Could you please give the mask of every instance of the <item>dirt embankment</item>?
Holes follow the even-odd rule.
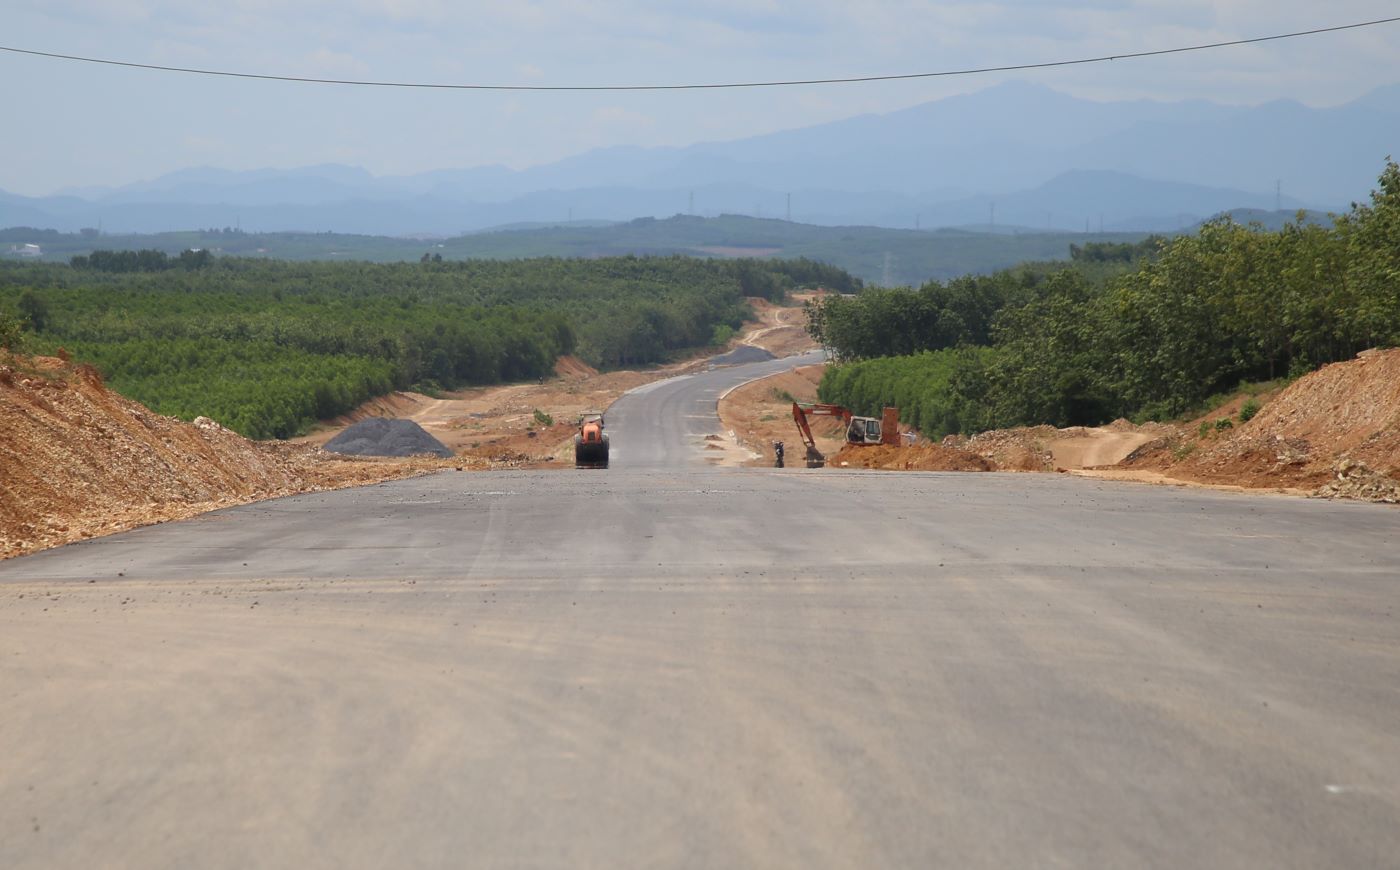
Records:
[[[1400,349],[1366,351],[1353,360],[1331,364],[1298,380],[1263,405],[1253,418],[1244,422],[1221,409],[1182,427],[1175,435],[1154,441],[1127,458],[1124,468],[1157,471],[1181,481],[1300,490],[1324,497],[1346,497],[1400,503]]]
[[[823,294],[813,292],[793,294],[792,299],[796,306],[778,306],[758,296],[747,299],[755,317],[755,322],[746,324],[738,343],[755,346],[768,351],[777,357],[790,356],[818,349],[818,345],[807,332],[805,316],[802,305],[806,302]]]
[[[1048,426],[992,431],[970,438],[953,436],[936,445],[917,437],[912,445],[849,448],[844,444],[842,423],[834,419],[818,417],[810,420],[817,445],[832,467],[874,468],[895,470],[1020,471],[1051,471],[1114,464],[1139,447],[1173,428],[1151,424],[1142,428],[1121,420],[1107,427],[1060,429]],[[723,425],[751,455],[742,465],[771,466],[773,459],[772,442],[784,441],[790,465],[801,467],[803,446],[791,413],[791,402],[815,402],[824,365],[811,365],[771,376],[736,388],[719,401],[719,413]]]
[[[818,444],[833,466],[886,469],[1063,472],[1126,480],[1279,491],[1400,503],[1400,349],[1366,351],[1353,360],[1326,366],[1276,393],[1240,396],[1196,420],[1178,424],[1147,423],[1138,426],[1123,419],[1103,427],[1025,427],[985,432],[973,437],[950,436],[937,445],[917,439],[912,446],[843,448],[838,424],[822,421]],[[800,461],[800,443],[789,413],[791,400],[814,401],[823,366],[813,366],[747,384],[720,402],[720,417],[738,440],[763,457],[747,464],[772,464],[771,441],[787,441],[793,465]],[[1249,401],[1260,408],[1250,420],[1241,413]]]
[[[470,460],[349,461],[333,457],[311,446],[252,442],[202,417],[195,425],[157,414],[106,389],[97,370],[51,358],[29,358],[0,355],[0,558],[265,498],[371,483],[467,464]]]

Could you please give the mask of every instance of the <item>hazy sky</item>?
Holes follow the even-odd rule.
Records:
[[[1396,0],[999,0],[995,2],[864,2],[860,0],[512,0],[496,3],[402,0],[5,0],[0,45],[159,64],[293,75],[465,83],[619,84],[868,75],[1057,60],[1264,35],[1396,15]],[[7,132],[0,139],[0,189],[32,195],[78,186],[125,183],[200,164],[239,169],[337,162],[387,175],[495,163],[521,168],[607,144],[662,145],[728,139],[897,108],[990,86],[1011,76],[738,91],[566,94],[391,90],[220,79],[68,63],[0,52]],[[1316,106],[1346,102],[1380,85],[1400,82],[1400,24],[1244,48],[1014,75],[1089,98],[1213,99],[1234,104],[1291,98]]]

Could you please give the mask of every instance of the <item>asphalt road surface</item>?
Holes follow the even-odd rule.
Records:
[[[442,474],[393,484],[265,502],[0,563],[0,867],[1239,867],[1400,867],[1400,510],[1378,506],[1135,485],[1047,475],[713,469],[691,459],[706,392],[751,370],[709,373],[632,396],[609,419],[619,458],[613,470]],[[658,454],[635,442],[651,430],[683,452]],[[653,401],[671,416],[643,422]]]
[[[825,356],[819,351],[798,356],[739,366],[718,367],[708,371],[647,384],[624,395],[606,413],[606,427],[610,440],[610,466],[617,468],[678,468],[704,463],[704,436],[722,433],[717,414],[717,401],[725,392],[745,382],[800,366],[821,363]]]

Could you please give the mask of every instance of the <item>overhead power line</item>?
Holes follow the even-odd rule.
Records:
[[[465,84],[340,79],[255,73],[159,65],[42,51],[1,45],[0,51],[60,60],[186,74],[272,81],[389,88],[496,91],[665,91],[755,88],[842,84],[950,77],[1084,65],[1202,51],[1291,39],[1364,28],[1400,22],[1399,16],[1388,18],[1244,39],[1066,60],[914,73],[790,80],[724,82],[716,83],[593,85]]]

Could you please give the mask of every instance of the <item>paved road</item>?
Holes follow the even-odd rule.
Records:
[[[1376,506],[1138,486],[1055,476],[619,466],[611,471],[449,473],[380,486],[266,502],[0,563],[0,867],[632,867],[1397,867],[1400,849],[1400,511]]]
[[[755,378],[769,375],[797,366],[821,363],[824,357],[820,351],[804,355],[740,366],[721,367],[705,372],[651,383],[627,393],[609,409],[606,419],[611,445],[610,465],[620,468],[673,468],[704,464],[704,436],[721,433],[716,407],[718,398],[731,388]]]

